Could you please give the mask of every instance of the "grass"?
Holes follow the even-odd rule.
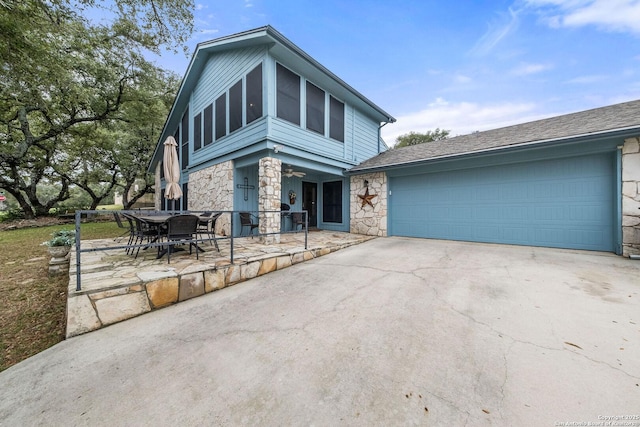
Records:
[[[52,226],[4,231],[0,231],[0,319],[0,371],[44,350],[63,340],[65,335],[67,288],[70,279],[67,275],[57,276],[48,276],[49,255],[46,247],[40,244],[50,238],[52,232],[62,229],[74,229],[73,225],[57,225]],[[82,223],[81,232],[81,240],[114,237],[120,235],[121,231],[114,222]]]

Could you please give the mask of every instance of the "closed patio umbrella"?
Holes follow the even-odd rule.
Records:
[[[177,144],[175,140],[172,136],[169,136],[164,143],[163,164],[165,181],[166,181],[165,194],[165,198],[172,200],[178,200],[182,195],[182,191],[179,184],[181,168],[177,153]]]

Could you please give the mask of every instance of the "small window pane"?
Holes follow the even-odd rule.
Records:
[[[229,91],[229,133],[230,133],[242,127],[242,79],[235,84],[231,88]]]
[[[306,84],[306,123],[307,129],[317,132],[324,135],[325,99],[325,92],[308,81]]]
[[[218,139],[224,137],[226,134],[226,94],[222,94],[215,102],[215,138]]]
[[[327,182],[323,183],[323,222],[342,223],[342,181],[334,181],[332,182]]]
[[[189,131],[189,110],[187,109],[182,118],[182,139],[181,143],[182,145],[181,154],[180,159],[181,157],[181,165],[183,170],[187,168],[189,161],[188,157]]]
[[[213,141],[213,131],[212,127],[213,123],[213,105],[211,104],[204,109],[204,144],[205,146],[209,144]]]
[[[182,209],[184,210],[188,210],[188,183],[183,183],[182,186],[182,190],[183,194],[181,198],[182,205]]]
[[[194,117],[194,151],[200,149],[202,145],[201,144],[202,139],[200,138],[202,137],[201,130],[201,125],[202,117],[200,113]]]
[[[294,73],[277,63],[277,117],[281,118],[295,124],[300,125],[300,77]]]
[[[262,73],[262,64],[260,64],[249,73],[247,74],[246,81],[246,123],[248,124],[262,117],[263,113]]]
[[[330,96],[330,136],[331,138],[339,141],[344,142],[344,104],[336,99]]]

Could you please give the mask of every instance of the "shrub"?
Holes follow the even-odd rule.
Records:
[[[47,241],[42,243],[42,245],[49,246],[72,246],[75,242],[75,230],[63,229],[64,230],[59,230],[52,233],[52,238]]]

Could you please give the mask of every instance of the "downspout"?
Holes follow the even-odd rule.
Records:
[[[387,122],[385,122],[381,125],[378,128],[378,142],[377,140],[378,148],[378,154],[381,153],[381,148],[380,144],[381,138],[381,131],[382,127],[383,127],[390,123],[388,120]]]

